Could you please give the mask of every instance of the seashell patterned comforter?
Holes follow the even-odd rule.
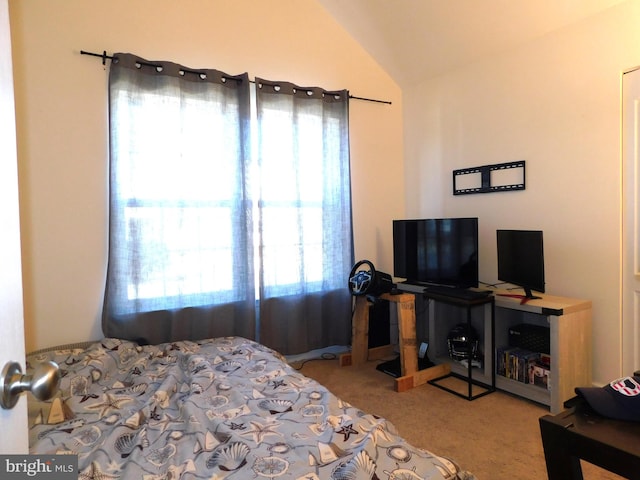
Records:
[[[141,346],[129,341],[107,338],[84,349],[53,350],[27,356],[27,370],[48,359],[59,364],[62,374],[61,388],[54,399],[42,403],[29,396],[30,454],[74,454],[78,456],[79,478],[114,479],[220,479],[363,480],[475,479],[473,475],[458,468],[453,462],[406,443],[387,420],[362,411],[342,401],[317,382],[296,371],[276,352],[258,343],[238,336],[198,341],[183,341],[157,345]]]

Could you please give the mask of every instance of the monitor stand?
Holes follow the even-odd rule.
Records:
[[[402,376],[401,371],[401,367],[400,358],[398,355],[395,359],[381,363],[376,366],[376,369],[393,377],[398,378]],[[436,365],[426,357],[424,358],[418,358],[418,370],[422,370]]]
[[[542,297],[533,295],[532,291],[530,288],[526,287],[521,287],[524,289],[525,293],[524,295],[520,294],[496,294],[499,296],[503,296],[512,298],[516,298],[521,300],[520,304],[525,304],[530,300],[538,299],[542,299]]]

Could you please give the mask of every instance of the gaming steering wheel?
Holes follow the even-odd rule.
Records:
[[[374,282],[376,272],[373,264],[368,260],[361,260],[354,265],[349,275],[349,280],[348,284],[350,293],[355,296],[364,295],[366,294]],[[367,265],[368,269],[359,270],[363,265]]]

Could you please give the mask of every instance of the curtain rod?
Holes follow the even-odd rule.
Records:
[[[106,59],[113,60],[114,56],[107,55],[106,50],[101,54],[80,50],[80,55],[88,55],[96,57],[102,58],[102,65],[106,65]],[[366,101],[391,105],[393,103],[390,101],[380,100],[350,95],[349,94],[349,98],[352,99]],[[250,82],[254,83],[253,81]]]

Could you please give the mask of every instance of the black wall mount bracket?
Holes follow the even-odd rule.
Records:
[[[506,191],[525,190],[525,160],[518,161],[453,170],[453,194],[457,195]]]

